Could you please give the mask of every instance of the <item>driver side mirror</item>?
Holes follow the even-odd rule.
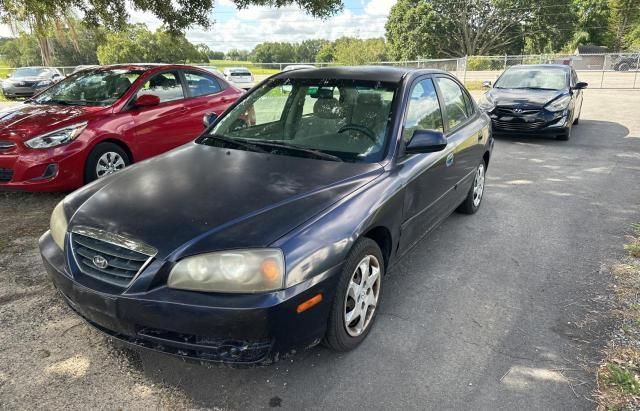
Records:
[[[208,112],[210,113],[206,113],[203,117],[203,124],[205,128],[208,128],[218,117],[218,115],[214,112]]]
[[[140,96],[136,99],[134,103],[136,107],[148,107],[155,106],[160,104],[160,99],[158,96],[149,94],[145,94]]]
[[[405,152],[408,154],[425,153],[439,152],[445,149],[448,143],[447,139],[441,131],[419,129],[414,131],[414,134],[406,146]]]
[[[483,81],[482,83],[482,87],[485,88],[491,88],[492,86],[492,82],[490,81]]]
[[[587,88],[588,84],[589,83],[583,82],[577,82],[573,88],[573,89],[580,90],[578,89],[583,89]]]

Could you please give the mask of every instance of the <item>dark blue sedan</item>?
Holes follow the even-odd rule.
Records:
[[[230,363],[268,363],[295,351],[321,342],[338,351],[352,350],[367,336],[374,322],[386,272],[396,261],[454,210],[473,215],[480,207],[493,144],[488,116],[480,111],[464,87],[452,76],[442,71],[376,67],[294,70],[273,76],[249,92],[222,115],[211,114],[212,123],[196,141],[88,185],[65,198],[52,213],[51,228],[39,241],[47,272],[70,307],[91,324],[111,336],[141,346],[181,356]]]

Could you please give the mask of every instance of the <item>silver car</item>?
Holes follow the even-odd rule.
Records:
[[[42,90],[63,79],[64,77],[58,69],[51,67],[24,67],[14,70],[6,79],[2,81],[2,92],[5,97],[9,99],[19,97],[30,97],[38,93]]]

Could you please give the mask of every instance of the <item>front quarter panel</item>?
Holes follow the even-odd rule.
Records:
[[[283,249],[287,270],[286,286],[289,287],[309,279],[342,264],[346,258],[349,251],[357,239],[374,227],[385,227],[392,236],[392,256],[399,236],[402,211],[402,185],[399,178],[394,178],[395,171],[386,172],[370,183],[339,202],[312,220],[276,241],[272,246]]]

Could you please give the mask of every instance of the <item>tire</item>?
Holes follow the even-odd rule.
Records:
[[[131,160],[128,154],[119,146],[113,143],[105,142],[97,145],[90,153],[85,164],[85,183],[91,182],[97,179],[116,172],[131,164]],[[99,165],[102,170],[100,172]]]
[[[618,64],[618,71],[626,72],[630,70],[631,67],[629,63],[625,62]]]
[[[566,132],[562,134],[557,136],[557,139],[561,141],[566,141],[570,140],[572,128],[570,127]]]
[[[376,309],[379,304],[382,290],[381,286],[385,271],[384,260],[380,249],[376,242],[368,238],[362,237],[355,243],[346,260],[341,273],[331,311],[323,344],[335,351],[344,352],[354,349],[365,339],[372,327],[378,310]],[[377,278],[370,283],[365,281],[366,286],[359,295],[353,296],[353,292],[357,293],[359,289],[358,279],[362,282],[362,272],[361,267],[366,259],[369,263],[365,271],[371,276],[377,267]],[[347,317],[351,312],[351,321],[347,324]],[[366,305],[364,316],[361,308]]]
[[[482,161],[477,168],[473,182],[465,199],[456,210],[461,213],[470,215],[476,213],[481,206],[484,192],[485,179],[486,173],[486,165],[484,161]]]

